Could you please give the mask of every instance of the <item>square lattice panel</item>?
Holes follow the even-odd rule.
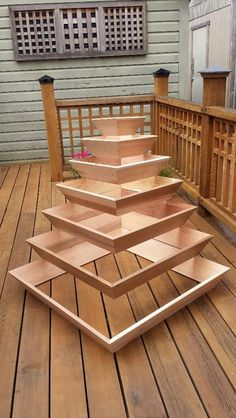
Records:
[[[16,60],[24,60],[62,58],[70,57],[72,58],[89,56],[142,54],[146,54],[146,2],[139,0],[123,3],[117,2],[73,3],[13,6],[9,7],[11,20],[13,42],[15,57]]]

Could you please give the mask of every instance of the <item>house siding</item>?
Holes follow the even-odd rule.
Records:
[[[8,7],[12,4],[23,4],[21,0],[7,0],[0,9],[0,80],[0,161],[5,163],[15,161],[42,159],[48,158],[46,136],[40,89],[37,79],[46,74],[55,78],[56,99],[72,99],[122,95],[148,94],[152,92],[153,86],[153,80],[152,73],[160,67],[168,68],[171,72],[169,92],[171,96],[185,95],[179,91],[179,76],[178,72],[180,27],[179,23],[180,13],[180,1],[147,1],[148,54],[143,56],[133,56],[55,60],[51,60],[32,62],[14,62]],[[37,1],[27,0],[26,4],[35,4]],[[187,60],[187,50],[185,57],[182,51],[182,60]],[[50,2],[47,0],[43,0],[41,4]],[[57,0],[53,3],[65,3]],[[184,0],[187,8],[188,2]]]
[[[191,0],[189,7],[189,24],[190,32],[189,36],[190,42],[190,60],[191,58],[191,33],[192,29],[209,21],[209,42],[208,46],[209,54],[208,58],[209,60],[209,67],[215,67],[213,66],[221,67],[233,70],[232,61],[233,55],[235,61],[235,52],[233,46],[233,25],[232,0]],[[227,94],[226,103],[227,107],[234,107],[233,100],[233,94],[235,83],[235,72],[232,71],[229,77],[227,85]]]
[[[231,5],[232,1],[233,0],[191,0],[189,4],[189,20],[192,20],[200,17],[221,9],[230,5]]]

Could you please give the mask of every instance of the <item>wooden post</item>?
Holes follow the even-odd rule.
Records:
[[[157,142],[155,142],[155,146],[154,150],[155,154],[159,154],[160,152],[158,145],[159,144],[158,139],[159,137],[160,139],[160,131],[159,127],[160,125],[159,121],[160,115],[159,111],[160,106],[158,102],[158,97],[156,96],[168,96],[168,88],[169,78],[170,72],[167,70],[160,68],[162,69],[160,69],[153,73],[154,79],[154,134],[157,135]]]
[[[168,87],[170,71],[164,69],[160,69],[153,73],[154,79],[154,95],[164,96],[168,96]]]
[[[200,175],[199,192],[200,196],[206,198],[210,198],[211,170],[212,149],[213,139],[213,119],[210,115],[203,114],[202,121],[202,131],[200,169]],[[217,68],[215,69],[209,68],[204,71],[200,73],[203,78],[203,106],[225,106],[226,86],[226,81],[230,71],[222,69]]]
[[[203,106],[221,106],[225,107],[226,91],[226,84],[227,78],[230,73],[230,70],[219,68],[208,68],[200,73],[203,78]]]
[[[55,100],[54,89],[53,85],[54,79],[51,77],[45,75],[39,79],[39,84],[40,82],[42,96],[45,119],[46,128],[47,132],[48,148],[49,156],[51,171],[51,180],[56,181],[63,180],[62,161],[61,157],[60,142],[58,126],[57,111]]]

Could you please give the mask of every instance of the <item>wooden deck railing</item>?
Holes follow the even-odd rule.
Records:
[[[145,116],[145,121],[142,133],[153,131],[153,121],[154,117],[153,106],[153,96],[149,95],[150,96],[131,96],[100,98],[88,100],[56,100],[57,113],[59,128],[59,132],[61,147],[62,165],[64,170],[68,167],[67,160],[77,152],[83,149],[82,137],[91,136],[98,134],[94,128],[91,121],[93,118],[119,116],[127,116],[131,115],[136,116]]]
[[[138,115],[146,116],[144,131],[156,134],[158,138],[154,150],[159,154],[171,155],[172,163],[178,175],[185,180],[183,187],[198,200],[201,205],[236,232],[236,111],[217,106],[206,106],[168,97],[168,83],[165,77],[161,76],[159,84],[154,84],[154,94],[145,96],[129,96],[76,100],[56,100],[54,94],[53,79],[45,78],[46,84],[41,83],[44,106],[53,181],[63,180],[63,171],[67,168],[67,159],[80,150],[81,146],[81,139],[86,136],[97,135],[92,125],[91,119],[98,117]],[[165,95],[161,97],[158,92]]]
[[[158,112],[157,133],[158,137],[157,146],[157,153],[170,155],[172,159],[172,163],[178,175],[185,180],[184,188],[191,194],[207,209],[216,216],[225,222],[232,229],[236,232],[236,111],[227,110],[220,107],[204,107],[201,105],[190,103],[178,99],[174,99],[159,97],[155,97],[159,108]]]
[[[192,184],[197,187],[199,186],[200,178],[200,154],[202,127],[202,119],[201,106],[192,104],[191,106],[186,102],[180,100],[161,97],[155,97],[158,104],[158,110],[157,133],[158,137],[157,146],[157,150],[159,154],[171,155],[172,164],[180,176],[186,179]]]

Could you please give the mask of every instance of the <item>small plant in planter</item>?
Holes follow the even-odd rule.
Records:
[[[72,154],[72,158],[75,159],[81,160],[82,159],[89,157],[89,152],[86,150],[84,150],[75,154]],[[81,177],[78,171],[75,169],[71,167],[71,168],[70,172],[71,170],[72,175],[75,179],[80,178],[81,178]]]
[[[161,176],[166,177],[173,178],[175,174],[175,170],[172,166],[172,165],[169,164],[167,165],[160,171],[159,176]]]

